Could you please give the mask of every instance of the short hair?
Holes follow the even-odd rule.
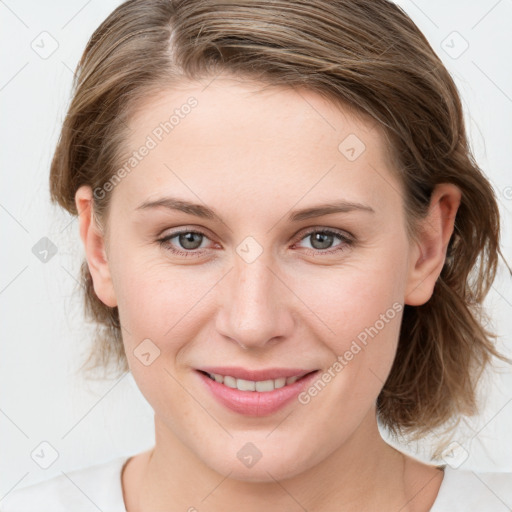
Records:
[[[51,199],[76,216],[74,196],[81,184],[100,189],[116,172],[127,136],[127,123],[139,104],[151,94],[185,81],[224,73],[265,84],[307,89],[377,124],[387,140],[392,168],[403,187],[408,234],[414,238],[419,220],[425,216],[433,188],[440,183],[453,183],[463,192],[444,264],[430,299],[422,306],[405,305],[395,360],[377,401],[378,419],[393,432],[407,433],[419,436],[460,416],[477,412],[476,385],[484,368],[494,356],[504,359],[495,348],[496,335],[486,329],[487,319],[482,303],[496,275],[500,232],[499,210],[493,189],[474,159],[467,139],[460,97],[452,77],[417,26],[399,6],[387,0],[159,0],[130,0],[117,7],[93,34],[86,47],[75,74],[74,93],[53,158],[50,175]],[[86,261],[81,269],[85,292],[85,312],[98,326],[94,350],[87,362],[92,367],[117,363],[119,370],[127,370],[117,307],[108,307],[96,296]],[[93,199],[93,212],[99,223],[106,223],[110,193]]]

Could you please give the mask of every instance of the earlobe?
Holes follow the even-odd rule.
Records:
[[[93,212],[93,199],[91,187],[83,185],[79,188],[75,195],[75,202],[78,213],[80,237],[84,246],[88,267],[92,278],[95,292],[99,299],[106,305],[110,307],[118,306],[114,291],[107,254],[105,248],[105,239],[101,229],[96,222]]]
[[[445,263],[447,247],[454,229],[456,215],[461,199],[461,191],[456,185],[444,183],[436,186],[432,194],[428,213],[426,217],[420,221],[417,240],[411,246],[407,284],[404,303],[409,305],[418,306],[427,302],[431,297],[437,280]]]

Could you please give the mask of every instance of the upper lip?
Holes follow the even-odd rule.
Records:
[[[296,376],[301,377],[316,370],[310,370],[299,368],[271,368],[256,370],[252,370],[239,367],[202,367],[197,370],[209,373],[219,374],[225,376],[231,376],[235,378],[253,381],[259,381],[291,377]]]

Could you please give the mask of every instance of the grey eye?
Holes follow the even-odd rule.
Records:
[[[310,239],[312,247],[319,250],[323,249],[327,249],[331,247],[334,240],[334,235],[324,232],[315,232],[308,235]]]
[[[194,232],[185,232],[177,235],[180,245],[185,249],[189,249],[191,250],[196,249],[200,247],[204,237],[202,234]]]

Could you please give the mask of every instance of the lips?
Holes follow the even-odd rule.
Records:
[[[291,402],[317,375],[318,370],[309,370],[290,368],[275,368],[263,370],[247,370],[242,368],[228,367],[208,367],[195,372],[218,403],[230,410],[248,416],[263,416],[273,414]],[[280,382],[280,386],[274,388],[270,385],[272,381],[276,383]],[[215,380],[211,377],[215,375]]]

